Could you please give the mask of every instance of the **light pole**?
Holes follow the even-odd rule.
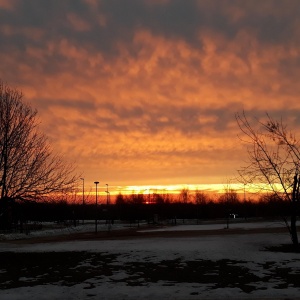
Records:
[[[82,194],[82,224],[84,224],[84,204],[85,206],[84,200],[85,202],[84,195],[85,190],[84,185],[84,178],[79,178],[83,181]]]
[[[108,211],[109,197],[108,184],[106,184],[106,190],[107,198],[106,205],[107,203],[106,210],[107,215],[106,222],[109,226],[110,224],[110,223],[108,215],[109,215]]]
[[[98,204],[97,199],[97,186],[99,183],[100,182],[96,181],[94,183],[96,186],[96,211],[95,226],[95,233],[97,233],[97,216],[98,218],[97,209]]]
[[[109,201],[109,197],[108,184],[106,184],[107,190],[106,188],[107,198],[107,206],[108,208]]]

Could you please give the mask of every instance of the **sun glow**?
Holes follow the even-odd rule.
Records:
[[[254,200],[258,199],[260,195],[271,192],[270,187],[262,184],[250,185],[239,183],[231,183],[229,184],[187,184],[165,185],[141,185],[119,186],[110,185],[98,186],[97,194],[98,196],[98,202],[104,204],[108,201],[111,203],[115,203],[116,196],[120,194],[124,196],[139,195],[149,196],[154,194],[174,196],[176,200],[182,191],[187,191],[191,197],[198,191],[211,196],[211,199],[218,199],[219,196],[227,192],[236,192],[239,196],[240,200],[245,200],[250,199]],[[96,190],[94,186],[86,186],[86,202],[93,203],[96,194]],[[78,195],[77,201],[82,195],[82,190],[78,189],[76,194]],[[150,204],[151,202],[145,203]]]
[[[194,191],[199,190],[209,192],[217,192],[215,193],[221,192],[222,189],[224,189],[224,186],[217,184],[206,185],[206,184],[197,185],[187,184],[178,184],[176,185],[149,185],[133,186],[129,186],[121,187],[120,192],[123,194],[133,194],[131,193],[140,194],[149,194],[153,193],[164,194],[179,194],[182,190],[187,189],[190,191]]]
[[[223,193],[228,189],[236,191],[238,193],[244,193],[245,191],[250,192],[247,187],[240,183],[236,183],[228,185],[224,184],[188,184],[166,185],[142,185],[136,186],[138,185],[126,186],[112,186],[114,185],[109,186],[109,192],[111,196],[115,196],[119,194],[125,195],[138,194],[142,194],[146,195],[151,194],[180,194],[182,190],[188,190],[191,192],[199,191],[210,194],[219,194]],[[105,196],[107,192],[106,191],[106,187],[98,187],[98,194],[101,196]],[[92,194],[95,194],[94,188],[92,192]]]

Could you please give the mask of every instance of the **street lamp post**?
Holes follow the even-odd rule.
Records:
[[[84,197],[85,188],[84,185],[84,178],[79,178],[83,181],[82,192],[82,224],[84,224],[84,216],[85,218],[84,213],[85,200]]]
[[[107,203],[106,210],[107,217],[106,220],[106,224],[109,225],[110,225],[109,217],[108,216],[109,214],[108,209],[109,201],[109,197],[108,184],[106,184],[106,190],[107,198],[106,205]]]
[[[98,216],[97,209],[98,205],[97,194],[97,186],[99,183],[100,182],[96,181],[94,183],[96,186],[96,210],[95,225],[95,233],[97,233],[97,223],[98,219],[97,221]]]
[[[109,201],[109,197],[108,184],[106,184],[107,190],[106,189],[107,197],[107,206],[108,208]]]

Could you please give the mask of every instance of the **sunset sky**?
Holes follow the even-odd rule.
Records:
[[[96,179],[102,187],[107,183],[111,186],[148,186],[225,184],[234,177],[246,158],[245,151],[237,136],[239,132],[235,119],[235,113],[245,110],[248,114],[259,117],[268,112],[271,116],[283,118],[296,133],[300,127],[300,0],[208,0],[204,1],[184,0],[108,0],[104,1],[88,0],[0,0],[0,77],[5,83],[22,91],[25,100],[38,110],[42,129],[49,137],[54,149],[76,163],[78,171],[85,178],[86,188],[92,187]]]

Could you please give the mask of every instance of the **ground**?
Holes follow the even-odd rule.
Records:
[[[3,236],[0,245],[0,299],[7,299],[100,299],[251,299],[300,299],[300,254],[290,247],[290,239],[282,222],[244,221],[231,223],[228,230],[222,222],[193,225],[189,224],[174,226],[129,228],[116,224],[110,230],[103,224],[96,235],[86,224],[80,228],[51,234],[34,234],[14,240],[12,236]]]

